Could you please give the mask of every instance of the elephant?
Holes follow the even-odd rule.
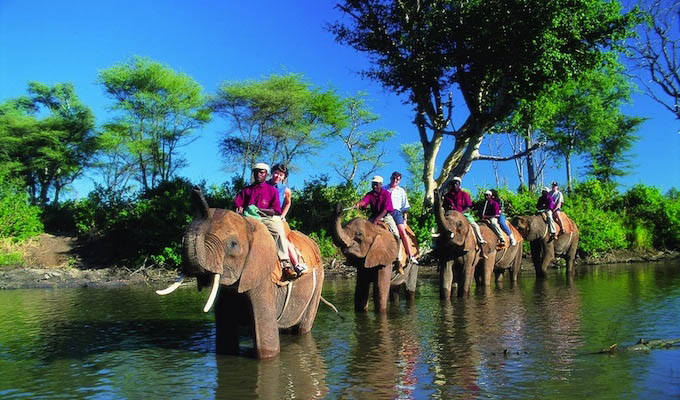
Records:
[[[418,266],[414,264],[406,265],[403,273],[393,278],[393,265],[404,266],[402,260],[407,258],[398,256],[400,250],[399,239],[385,227],[373,223],[362,217],[357,217],[342,225],[343,206],[339,202],[336,206],[333,226],[331,230],[334,242],[338,246],[345,257],[347,264],[357,268],[357,273],[355,293],[355,310],[360,312],[368,310],[369,292],[372,284],[375,311],[379,313],[386,312],[388,299],[391,289],[395,291],[404,283],[406,283],[407,298],[414,299],[418,272]],[[414,247],[412,254],[417,254],[417,244],[413,236],[411,240]]]
[[[578,247],[579,237],[579,231],[576,223],[572,220],[563,212],[561,215],[563,225],[568,232],[563,233],[551,240],[547,223],[543,216],[538,215],[534,216],[518,216],[512,219],[512,223],[518,230],[523,239],[530,242],[531,254],[536,273],[537,278],[545,278],[547,275],[547,268],[558,254],[566,259],[566,269],[568,274],[573,273],[574,269],[574,261]],[[560,228],[555,224],[558,230]]]
[[[209,208],[200,190],[195,188],[192,194],[192,202],[197,216],[186,229],[183,240],[184,275],[196,277],[200,289],[212,280],[214,284],[203,312],[208,311],[215,301],[216,345],[218,353],[239,354],[239,326],[247,326],[251,328],[256,356],[261,359],[273,357],[280,353],[279,329],[290,329],[301,334],[310,332],[316,316],[324,279],[324,272],[319,248],[316,243],[300,232],[292,231],[289,238],[300,252],[300,256],[308,265],[309,271],[294,281],[280,282],[280,271],[275,242],[262,221],[223,209]],[[168,294],[179,282],[165,290],[158,291],[159,294]]]
[[[439,195],[434,195],[434,207],[435,217],[440,232],[437,242],[437,252],[439,260],[440,280],[440,299],[450,299],[454,277],[456,281],[458,298],[468,294],[474,277],[479,285],[490,285],[492,273],[495,272],[496,281],[501,280],[505,269],[512,269],[512,282],[517,280],[521,264],[522,248],[522,241],[518,239],[516,244],[498,249],[499,238],[486,223],[480,223],[480,232],[487,243],[480,246],[477,241],[471,226],[463,214],[454,210],[444,212]]]

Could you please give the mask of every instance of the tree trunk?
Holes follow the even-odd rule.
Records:
[[[533,153],[529,153],[526,157],[527,167],[527,172],[528,186],[530,191],[536,191],[537,178],[535,168]],[[525,145],[526,149],[530,148],[533,145],[531,135],[531,127],[527,131],[527,137],[525,140]]]
[[[572,188],[571,183],[571,168],[570,157],[570,153],[566,153],[565,156],[565,161],[567,178],[567,193],[571,192]]]

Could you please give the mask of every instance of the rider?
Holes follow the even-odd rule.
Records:
[[[500,215],[498,219],[498,222],[501,228],[508,236],[510,240],[510,245],[513,246],[517,243],[513,233],[510,229],[506,222],[506,217],[504,213],[504,201],[500,197],[497,190],[491,188],[492,196],[498,203],[500,207]]]
[[[490,226],[499,239],[499,244],[501,247],[505,245],[505,241],[502,234],[501,227],[499,226],[498,219],[500,217],[501,211],[500,206],[497,201],[493,198],[491,190],[487,190],[484,194],[485,198],[485,202],[484,207],[482,213],[482,219],[488,222]]]
[[[553,221],[552,212],[554,208],[554,202],[552,196],[551,196],[547,187],[542,187],[542,196],[538,199],[537,206],[538,212],[546,215],[547,222],[548,224],[551,237],[551,240],[555,238],[555,229]]]
[[[483,238],[479,227],[470,211],[472,204],[469,194],[461,189],[461,178],[456,176],[452,180],[449,186],[449,190],[443,199],[443,205],[445,210],[455,210],[462,213],[468,221],[472,227],[479,244],[485,244],[486,242]]]
[[[550,194],[554,202],[553,217],[560,227],[560,233],[564,233],[564,227],[561,216],[561,208],[564,202],[564,197],[563,193],[559,191],[559,187],[557,182],[553,180],[552,185],[552,190]]]
[[[243,215],[245,206],[247,211],[253,210],[266,226],[272,235],[277,246],[277,253],[281,263],[283,279],[293,279],[298,276],[298,272],[294,270],[294,266],[291,263],[288,253],[288,242],[280,216],[281,212],[280,201],[277,190],[272,186],[266,183],[266,178],[269,172],[269,166],[265,163],[256,163],[252,169],[252,175],[254,183],[242,189],[236,197],[235,202],[236,212]]]
[[[406,231],[406,227],[407,213],[410,208],[410,206],[406,192],[399,184],[403,175],[400,172],[396,171],[392,173],[390,180],[390,184],[383,187],[383,189],[391,193],[391,199],[394,210],[391,214],[395,222],[405,250],[410,263],[418,264],[416,258],[412,255],[411,250],[410,241]]]
[[[291,191],[284,182],[287,180],[288,172],[286,165],[282,163],[277,163],[272,168],[272,174],[271,179],[267,182],[277,190],[281,206],[281,218],[282,222],[286,220],[286,216],[291,206]],[[299,262],[298,261],[297,253],[293,244],[289,240],[288,249],[288,253],[295,270],[300,274],[305,273],[308,269],[305,263]]]

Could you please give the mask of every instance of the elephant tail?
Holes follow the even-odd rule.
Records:
[[[320,296],[320,298],[321,302],[322,302],[328,306],[334,311],[343,319],[345,318],[339,312],[337,308],[331,303],[322,296]]]

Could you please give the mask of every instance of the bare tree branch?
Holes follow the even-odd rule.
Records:
[[[538,142],[533,145],[529,148],[522,152],[514,154],[510,156],[505,157],[501,156],[485,155],[480,154],[474,159],[478,160],[501,161],[506,161],[513,160],[520,157],[523,157],[535,150],[541,148],[546,143],[542,142]]]

